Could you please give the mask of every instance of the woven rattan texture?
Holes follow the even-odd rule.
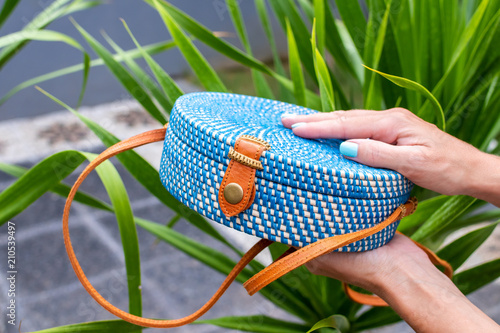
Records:
[[[303,246],[323,238],[367,228],[387,218],[396,207],[408,199],[412,183],[394,171],[367,167],[346,159],[338,151],[339,140],[308,140],[296,137],[292,132],[281,125],[280,116],[284,113],[308,114],[316,111],[285,103],[240,95],[216,93],[196,93],[183,96],[177,100],[172,112],[165,142],[160,171],[161,180],[169,192],[186,205],[210,219],[245,233],[291,245]],[[226,218],[220,210],[217,198],[220,183],[229,162],[227,155],[236,138],[243,134],[249,134],[263,139],[271,144],[271,150],[264,152],[261,160],[265,169],[256,173],[256,197],[250,208],[235,217]],[[338,250],[343,251],[364,251],[379,247],[391,239],[397,226],[396,222],[383,231]]]
[[[411,189],[412,184],[398,173],[388,170],[368,167],[344,158],[339,152],[340,140],[309,140],[298,137],[281,125],[280,116],[285,113],[308,114],[318,112],[306,108],[277,101],[232,94],[214,93],[195,93],[182,96],[176,101],[169,125],[182,140],[200,153],[226,165],[228,164],[227,153],[241,134],[250,134],[271,143],[272,149],[264,152],[261,159],[264,169],[257,172],[256,177],[270,180],[274,182],[289,185],[306,190],[345,197],[368,198],[386,198],[406,195]]]

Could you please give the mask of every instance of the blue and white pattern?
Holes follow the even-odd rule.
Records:
[[[303,107],[271,100],[241,95],[205,92],[185,95],[177,100],[172,111],[165,141],[160,170],[161,180],[169,192],[184,204],[208,218],[245,233],[295,246],[304,246],[320,239],[371,227],[387,218],[397,207],[408,199],[412,184],[397,172],[368,167],[344,158],[337,150],[341,140],[311,140],[298,137],[281,125],[281,113],[308,114],[318,112]],[[250,208],[234,217],[226,218],[220,209],[218,202],[219,187],[229,162],[227,156],[229,149],[241,134],[249,134],[263,139],[271,144],[272,150],[264,152],[260,159],[265,169],[256,173],[256,197]],[[398,223],[394,223],[380,232],[342,248],[338,251],[366,251],[383,245],[393,237]]]

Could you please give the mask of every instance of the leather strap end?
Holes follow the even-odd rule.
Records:
[[[365,294],[355,291],[354,290],[350,288],[348,284],[344,282],[342,282],[343,289],[346,294],[351,300],[360,304],[368,305],[370,306],[383,307],[388,306],[388,302],[387,304],[383,299],[376,295],[373,295]]]
[[[221,211],[228,218],[237,215],[251,206],[255,197],[256,188],[255,187],[255,177],[256,169],[252,167],[250,163],[241,163],[235,159],[231,159],[225,173],[219,189],[218,199]],[[249,160],[257,162],[260,164],[259,159],[263,151],[268,148],[264,145],[254,140],[243,137],[237,139],[235,144],[234,149],[240,156],[245,156]]]
[[[317,241],[293,252],[274,262],[263,270],[256,274],[243,284],[249,295],[253,295],[270,283],[298,267],[322,255],[330,252],[364,238],[382,230],[403,217],[413,213],[416,207],[416,199],[412,198],[404,204],[399,206],[388,218],[373,227],[357,231],[352,233],[339,235]]]

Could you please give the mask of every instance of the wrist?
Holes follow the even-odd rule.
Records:
[[[464,194],[489,202],[500,207],[500,172],[497,171],[500,169],[500,157],[479,151],[471,158],[470,167],[468,167],[465,184],[463,191]]]
[[[466,304],[470,303],[467,299],[452,282],[452,281],[430,263],[425,265],[416,267],[403,267],[396,273],[401,274],[396,278],[392,278],[391,283],[386,284],[381,290],[380,296],[417,332],[459,332],[450,328],[453,326],[450,322],[449,313],[460,307],[459,304]]]
[[[450,333],[475,331],[490,332],[500,332],[499,326],[469,301],[447,277],[431,264],[424,263],[420,266],[411,265],[403,266],[391,277],[391,281],[381,285],[378,294],[418,333],[437,332]]]
[[[386,274],[379,277],[373,281],[376,293],[387,301],[397,301],[402,297],[404,299],[407,295],[414,296],[415,292],[419,293],[429,285],[437,285],[441,288],[453,290],[456,288],[449,278],[440,271],[426,258],[423,261],[422,258],[416,260],[406,257],[404,261],[398,260],[394,261],[392,269]],[[423,252],[422,256],[426,256]]]
[[[391,306],[401,304],[407,304],[409,298],[415,298],[415,295],[419,295],[419,297],[430,299],[433,294],[434,296],[437,289],[441,293],[459,296],[463,296],[450,279],[430,263],[429,265],[405,268],[395,271],[393,275],[400,274],[390,278],[390,284],[387,280],[380,288],[380,294]]]

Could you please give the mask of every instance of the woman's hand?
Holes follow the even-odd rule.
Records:
[[[356,253],[351,253],[333,252],[322,256],[309,262],[305,265],[312,274],[326,276],[358,286],[382,296],[386,293],[386,287],[396,282],[405,275],[404,271],[412,267],[417,267],[431,271],[437,270],[432,264],[425,252],[416,245],[407,237],[401,234],[395,234],[393,239],[384,246],[371,251]]]
[[[364,288],[375,293],[382,298],[417,332],[434,332],[451,333],[476,331],[481,332],[500,332],[500,327],[492,320],[470,302],[446,276],[433,265],[425,253],[404,235],[396,234],[391,242],[375,250],[359,253],[339,253],[335,252],[324,255],[306,264],[307,268],[314,274],[323,275],[344,281]]]
[[[467,194],[500,205],[500,158],[481,152],[472,146],[440,130],[435,126],[422,120],[407,110],[397,108],[385,111],[368,111],[364,110],[340,111],[310,115],[284,115],[282,119],[283,125],[293,129],[294,134],[307,138],[327,138],[348,139],[340,147],[341,154],[366,165],[396,170],[420,186],[445,194]],[[426,254],[405,236],[396,234],[391,242],[375,250],[361,253],[331,253],[315,259],[306,265],[312,273],[335,278],[365,288],[381,297],[409,324],[418,332],[467,332],[471,331],[500,332],[499,326],[469,301],[444,274],[434,267]]]
[[[284,126],[293,129],[294,134],[306,138],[325,138],[348,139],[341,146],[341,152],[347,157],[366,165],[396,170],[418,185],[446,195],[464,194],[474,196],[500,206],[500,158],[482,152],[470,145],[440,130],[434,125],[424,121],[409,111],[401,108],[382,111],[355,110],[349,111],[339,111],[309,115],[284,115],[281,120]]]

